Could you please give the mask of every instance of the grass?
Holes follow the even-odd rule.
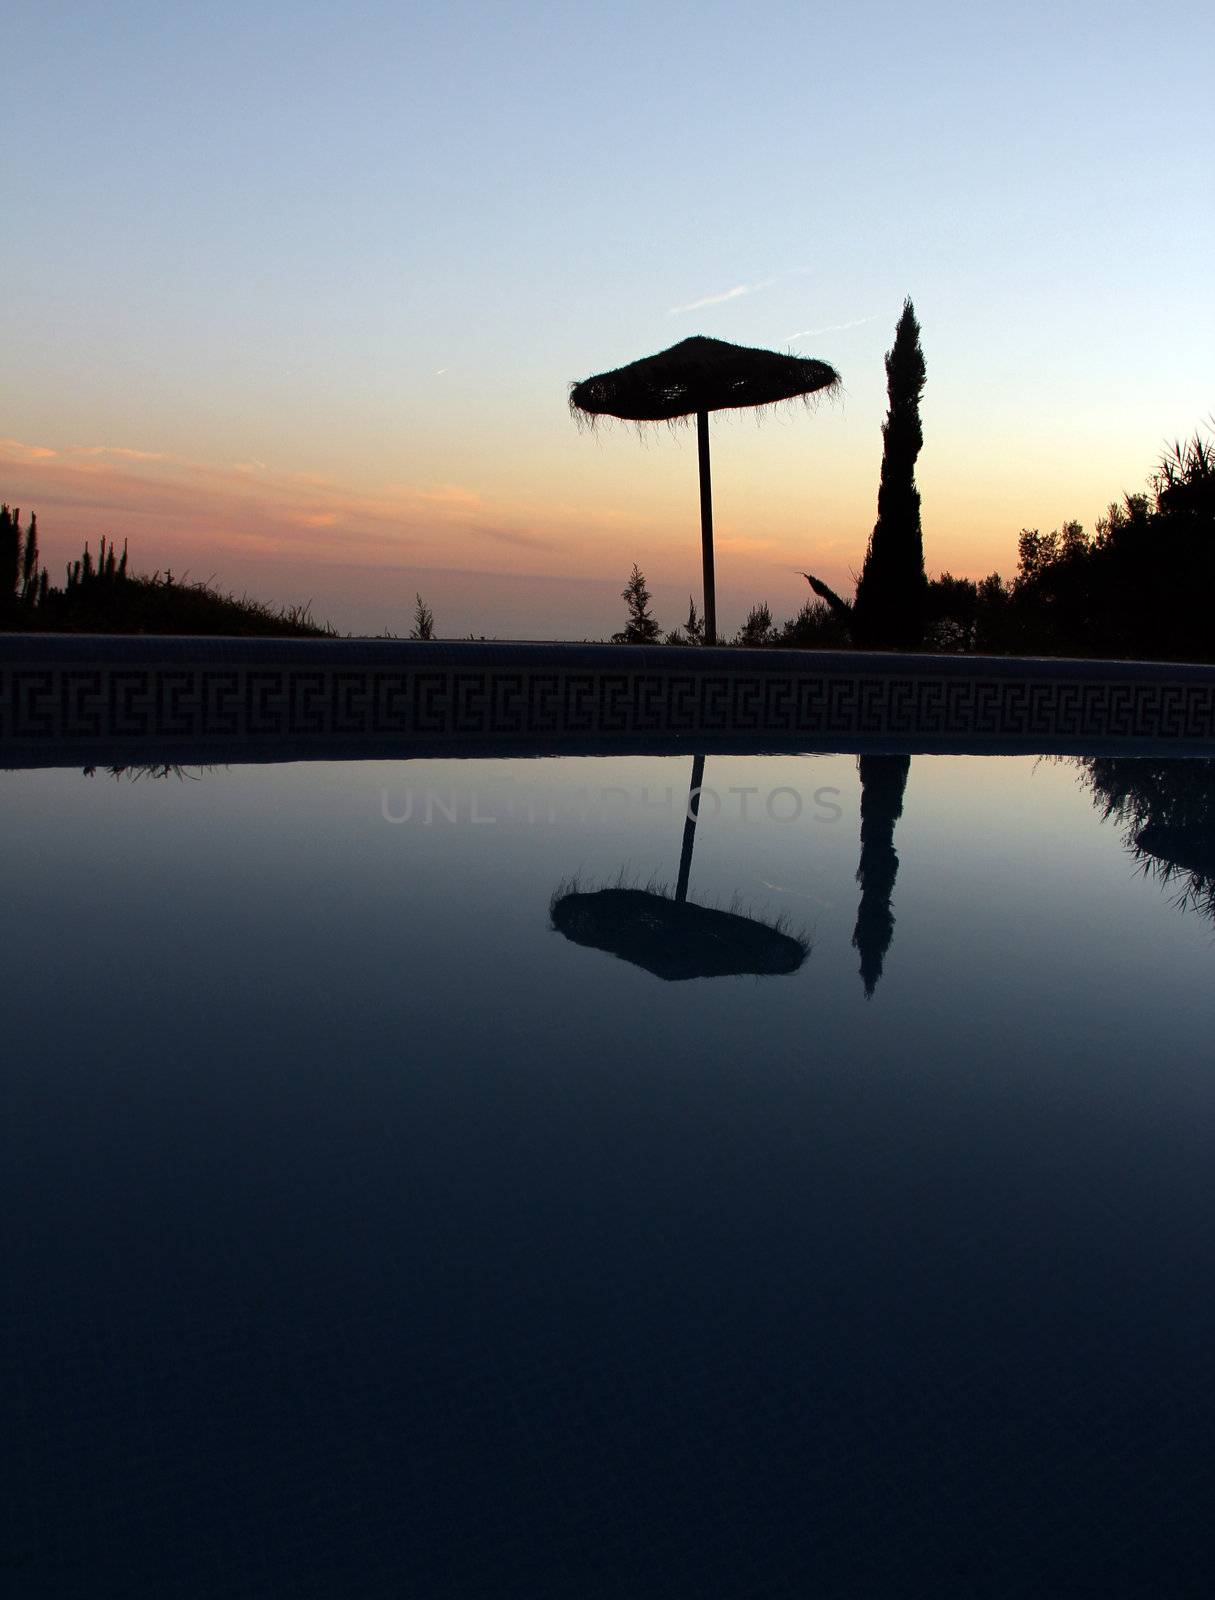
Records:
[[[313,618],[310,603],[277,608],[247,595],[224,594],[209,582],[184,582],[158,573],[147,576],[132,576],[115,583],[98,583],[61,590],[50,590],[42,604],[20,610],[17,626],[29,631],[247,637],[337,637],[334,628]]]

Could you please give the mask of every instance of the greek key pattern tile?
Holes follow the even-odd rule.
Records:
[[[667,736],[830,736],[1215,739],[1215,678],[1108,676],[1084,680],[1074,662],[1063,679],[1004,671],[992,676],[924,672],[824,670],[802,661],[788,668],[604,666],[601,659],[590,665],[409,665],[376,667],[276,664],[76,664],[0,665],[0,738],[22,740],[118,737],[154,742],[168,738],[344,739],[577,738]]]

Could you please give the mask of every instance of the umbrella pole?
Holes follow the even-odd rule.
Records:
[[[697,414],[698,446],[702,534],[704,605],[704,643],[711,646],[716,643],[714,561],[708,413],[701,409]]]
[[[676,902],[681,904],[686,901],[696,826],[699,809],[705,762],[705,755],[696,755],[693,761],[692,778],[686,814],[676,895]]]

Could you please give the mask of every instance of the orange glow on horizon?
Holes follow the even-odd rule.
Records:
[[[469,463],[485,475],[481,482],[396,482],[354,490],[323,473],[279,470],[258,459],[220,465],[133,446],[69,445],[0,441],[3,498],[39,515],[41,547],[54,580],[85,539],[129,538],[135,570],[187,570],[234,589],[256,584],[269,600],[292,598],[264,590],[307,570],[317,613],[350,627],[375,603],[385,574],[467,574],[462,593],[481,585],[475,627],[494,615],[494,598],[508,580],[526,578],[617,590],[635,560],[664,599],[664,625],[674,625],[671,607],[700,592],[700,559],[694,452],[679,438],[656,447],[618,438],[609,449],[566,448],[544,464],[545,496],[532,492],[488,453]],[[718,580],[726,611],[766,599],[778,616],[791,614],[807,596],[801,570],[810,569],[846,593],[863,558],[873,515],[879,453],[870,440],[839,452],[839,438],[817,434],[772,440],[723,429],[713,468]],[[1017,534],[1022,525],[1054,526],[1072,514],[1090,523],[1116,491],[1112,488],[1093,506],[1077,506],[1046,463],[1041,475],[1056,505],[1033,513],[992,505],[990,463],[981,482],[929,465],[919,475],[928,571],[973,577],[1015,571]],[[997,477],[1004,505],[1031,504],[1022,475],[1011,462]],[[551,623],[542,584],[523,629],[540,637]],[[581,626],[590,634],[603,625],[598,605]],[[579,628],[578,618],[565,613],[564,628]]]

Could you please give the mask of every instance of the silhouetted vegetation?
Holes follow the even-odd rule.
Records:
[[[958,578],[947,572],[925,582],[913,464],[920,439],[917,402],[924,367],[909,301],[887,364],[891,397],[878,516],[857,595],[877,596],[860,611],[813,574],[804,574],[815,595],[794,616],[778,624],[767,602],[756,601],[730,643],[747,648],[848,649],[860,644],[864,609],[879,619],[885,645],[912,649],[913,636],[927,652],[1211,661],[1215,655],[1210,599],[1215,592],[1215,448],[1200,434],[1172,446],[1159,461],[1146,492],[1129,492],[1108,507],[1090,535],[1076,520],[1052,530],[1021,529],[1015,577]],[[39,551],[37,519],[3,505],[0,509],[0,627],[21,630],[248,636],[332,637],[334,629],[313,619],[309,605],[278,608],[164,571],[141,576],[129,570],[127,548],[103,537],[95,559],[89,545],[67,566],[62,587],[51,583]],[[652,596],[636,563],[623,591],[628,621],[612,642],[684,645],[706,643],[707,626],[690,596],[687,622],[664,634],[650,608]],[[418,594],[410,638],[434,638],[434,615]],[[895,592],[906,599],[906,615],[895,625]]]
[[[248,596],[224,595],[210,583],[176,578],[171,570],[141,576],[130,573],[126,543],[119,555],[114,542],[103,537],[95,559],[87,542],[80,557],[67,565],[63,587],[53,586],[39,556],[35,516],[23,530],[19,511],[0,506],[0,625],[10,630],[185,635],[329,637],[335,630],[312,619],[309,605],[277,609]]]
[[[1207,759],[1098,758],[1081,758],[1077,764],[1104,820],[1111,820],[1122,829],[1124,843],[1146,875],[1175,892],[1174,904],[1181,910],[1196,911],[1215,922],[1215,761]]]
[[[906,299],[892,348],[885,357],[889,406],[885,424],[876,520],[852,603],[845,600],[814,576],[804,573],[817,596],[829,606],[859,648],[918,650],[923,640],[927,580],[924,563],[919,494],[915,482],[915,464],[924,441],[918,408],[927,375],[912,301]]]
[[[932,649],[997,653],[1207,661],[1212,659],[1211,595],[1215,592],[1215,453],[1200,435],[1173,445],[1157,466],[1147,493],[1127,493],[1098,520],[1091,536],[1074,520],[1053,531],[1021,530],[1017,577],[1007,583],[996,573],[977,583],[946,574],[929,585],[927,644]]]
[[[415,597],[414,623],[409,636],[412,640],[432,640],[434,636],[434,619],[433,612],[424,602],[421,596],[418,592]]]
[[[855,642],[862,648],[918,649],[922,642],[926,579],[920,516],[920,496],[915,483],[915,464],[924,441],[918,408],[927,373],[912,302],[907,299],[897,328],[894,344],[885,357],[889,407],[883,430],[883,451],[878,498],[878,512],[853,603],[852,629]]]
[[[1020,532],[1016,576],[1007,580],[997,572],[977,581],[943,573],[923,585],[921,648],[930,652],[1211,661],[1215,653],[1210,598],[1215,592],[1215,450],[1200,434],[1170,447],[1151,476],[1148,493],[1127,493],[1099,519],[1091,536],[1074,520],[1044,534],[1034,527]],[[751,624],[767,609],[757,605],[733,642],[781,647],[847,649],[858,644],[853,606],[811,573],[803,573],[816,595],[793,620],[767,630]]]
[[[1027,651],[1195,660],[1211,660],[1213,637],[1211,602],[1215,587],[1215,461],[1209,445],[1198,435],[1185,444],[1177,443],[1160,462],[1147,494],[1127,494],[1097,522],[1094,534],[1087,537],[1078,523],[1067,523],[1056,533],[1023,532],[1013,611],[1017,647]]]
[[[761,602],[752,607],[743,625],[732,642],[739,647],[755,648],[776,643],[776,633],[770,609],[766,603]]]
[[[681,630],[677,628],[667,633],[664,642],[671,645],[702,645],[705,641],[705,626],[704,619],[698,615],[694,599],[689,595],[689,615]]]
[[[911,758],[907,755],[864,755],[857,758],[861,787],[861,852],[856,879],[862,890],[852,942],[860,956],[860,971],[867,999],[872,997],[883,971],[885,957],[892,942],[895,920],[892,909],[892,896],[899,863],[893,840],[896,823],[901,816]]]
[[[638,565],[634,563],[630,577],[621,593],[626,605],[628,621],[624,630],[611,636],[614,643],[651,644],[659,642],[661,635],[660,627],[649,611],[651,596],[645,578]]]
[[[36,515],[31,515],[28,525],[23,529],[20,522],[20,509],[11,510],[6,503],[0,506],[0,625],[11,627],[23,626],[38,606],[45,601],[48,590],[47,573],[40,567]]]
[[[795,616],[785,621],[776,631],[773,643],[781,648],[836,650],[848,648],[852,642],[849,627],[828,603],[817,598],[806,602]]]

